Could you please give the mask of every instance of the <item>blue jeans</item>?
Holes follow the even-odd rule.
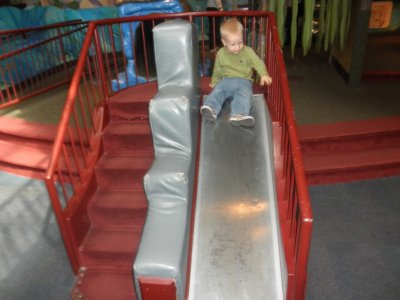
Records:
[[[231,105],[231,111],[230,116],[239,115],[237,114],[249,115],[252,103],[252,97],[253,93],[252,88],[252,81],[246,79],[240,78],[223,78],[214,88],[210,94],[205,98],[204,105],[208,106],[214,109],[218,117],[224,103],[228,98],[232,98]]]

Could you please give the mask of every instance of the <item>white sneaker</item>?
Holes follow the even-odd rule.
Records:
[[[254,124],[254,118],[251,116],[240,114],[238,115],[231,116],[229,120],[232,125],[241,126],[253,126]]]
[[[212,121],[212,122],[216,121],[217,117],[217,116],[214,109],[213,108],[209,106],[203,105],[200,110],[201,115],[202,113],[203,118],[207,120],[208,121]]]

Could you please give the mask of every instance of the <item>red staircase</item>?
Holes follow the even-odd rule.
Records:
[[[56,125],[46,125],[34,123],[22,119],[0,116],[0,170],[16,174],[39,179],[43,179],[44,173],[48,165],[49,159],[57,127]]]
[[[88,211],[91,227],[79,248],[80,270],[72,294],[73,299],[136,299],[132,271],[132,267],[141,236],[147,210],[147,203],[142,183],[143,177],[152,164],[153,158],[153,150],[151,132],[148,121],[148,104],[150,99],[156,92],[156,82],[135,88],[135,95],[130,88],[123,91],[112,98],[109,103],[110,121],[103,133],[103,145],[104,153],[97,163],[95,175],[97,184],[97,189],[89,200]]]
[[[400,175],[400,117],[392,117],[390,118],[350,122],[323,125],[299,126],[299,136],[302,149],[307,180],[310,185],[346,182],[357,180],[376,178],[387,176]]]

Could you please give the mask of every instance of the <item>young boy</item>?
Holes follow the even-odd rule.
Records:
[[[251,48],[243,44],[243,26],[237,19],[227,19],[221,26],[220,30],[222,43],[225,46],[219,50],[217,54],[211,82],[212,92],[207,97],[200,111],[203,117],[209,121],[215,121],[221,110],[223,103],[230,97],[232,97],[231,107],[230,122],[233,125],[253,126],[254,119],[250,114],[253,93],[252,88],[253,82],[252,75],[254,68],[260,76],[260,86],[272,84],[272,78],[268,73],[265,65]]]

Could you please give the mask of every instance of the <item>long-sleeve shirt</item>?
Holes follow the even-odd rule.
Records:
[[[254,68],[261,77],[268,74],[264,63],[257,55],[252,48],[247,46],[243,46],[242,50],[238,54],[234,54],[227,51],[225,47],[221,48],[217,53],[213,71],[211,83],[213,88],[222,78],[242,78],[252,80],[253,70]]]

